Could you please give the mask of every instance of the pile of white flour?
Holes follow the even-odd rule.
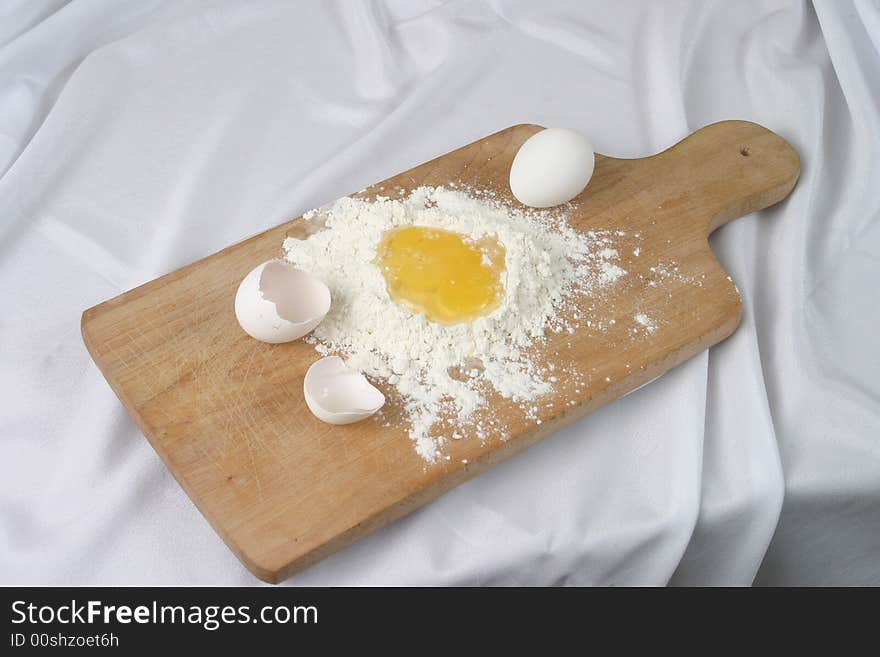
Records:
[[[308,222],[323,222],[323,228],[303,239],[287,238],[283,244],[288,261],[322,279],[330,289],[333,302],[329,313],[310,338],[321,354],[341,354],[349,365],[372,377],[383,378],[397,390],[410,423],[410,435],[419,454],[429,463],[443,457],[444,438],[437,423],[451,418],[458,429],[451,437],[460,439],[470,425],[478,438],[484,435],[483,425],[470,424],[476,413],[485,406],[489,389],[518,402],[534,401],[551,390],[555,378],[530,358],[528,348],[548,331],[572,330],[563,316],[567,300],[576,294],[586,294],[612,284],[627,273],[616,264],[618,254],[607,237],[597,233],[579,234],[566,224],[564,214],[511,208],[475,190],[421,187],[406,197],[367,199],[345,197],[325,208],[305,214]],[[448,326],[434,323],[391,300],[384,277],[375,263],[377,246],[386,230],[409,225],[437,227],[479,238],[492,235],[506,250],[503,302],[491,314],[469,323]]]

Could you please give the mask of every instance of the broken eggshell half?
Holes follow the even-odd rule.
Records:
[[[304,397],[311,412],[319,419],[330,424],[341,425],[357,422],[374,414],[385,404],[384,394],[372,385],[361,372],[348,367],[338,356],[330,356],[320,359],[311,365],[304,378]]]
[[[263,263],[255,268],[242,280],[235,298],[235,314],[242,329],[255,339],[269,343],[283,343],[301,338],[313,330],[322,320],[330,309],[331,301],[329,289],[322,281],[305,271],[299,269],[285,260],[275,259]]]

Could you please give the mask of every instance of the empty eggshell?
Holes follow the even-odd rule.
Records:
[[[330,424],[341,425],[353,423],[371,416],[385,404],[385,398],[381,391],[371,385],[363,374],[347,366],[340,357],[330,356],[321,359],[311,365],[304,378],[304,394],[307,405],[313,414],[321,420]]]
[[[305,271],[298,269],[289,262],[277,259],[265,262],[254,269],[242,280],[235,298],[235,313],[241,327],[255,339],[269,343],[283,343],[303,337],[315,328],[329,311],[331,301],[329,289],[323,282]]]
[[[573,130],[558,128],[547,128],[533,135],[522,144],[512,163],[509,180],[511,191],[520,202],[530,207],[541,208],[551,207],[571,200],[585,189],[593,173],[595,160],[593,146],[583,135]]]

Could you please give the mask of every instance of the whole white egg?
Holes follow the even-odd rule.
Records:
[[[265,262],[256,267],[242,280],[235,297],[235,314],[242,329],[255,339],[269,343],[283,343],[303,337],[317,326],[329,311],[331,302],[330,293],[326,285],[317,278],[286,261],[277,259]]]
[[[587,138],[573,130],[558,128],[549,128],[536,133],[524,142],[516,154],[511,167],[509,181],[512,193],[522,204],[536,208],[546,208],[570,201],[585,189],[591,178],[594,170],[595,158],[593,147]]]

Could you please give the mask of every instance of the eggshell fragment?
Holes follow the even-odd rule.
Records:
[[[559,128],[547,128],[533,135],[522,144],[512,163],[509,180],[511,191],[518,200],[525,205],[537,208],[551,207],[571,200],[585,189],[591,178],[594,170],[595,158],[593,147],[585,137],[576,131]]]
[[[330,308],[331,301],[329,289],[324,283],[307,272],[297,268],[287,261],[277,259],[265,262],[254,269],[242,280],[235,298],[235,314],[243,330],[256,339],[268,343],[283,343],[303,337],[315,328],[326,315]]]
[[[304,394],[307,405],[313,414],[321,420],[330,424],[341,425],[353,423],[371,416],[385,404],[385,398],[381,391],[371,385],[363,374],[347,366],[340,357],[332,356],[323,358],[312,364],[304,378]]]

